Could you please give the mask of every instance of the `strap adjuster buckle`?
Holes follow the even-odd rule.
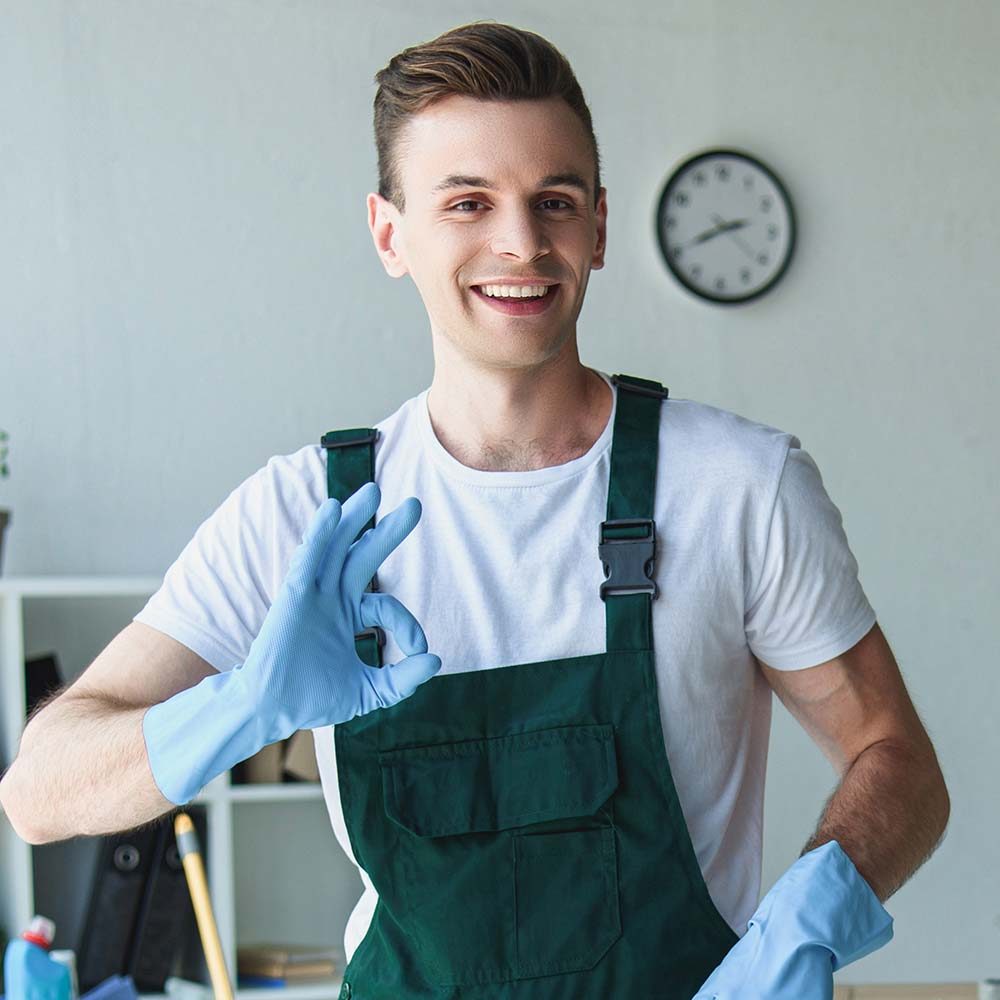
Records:
[[[599,555],[607,578],[600,586],[600,596],[603,601],[608,594],[617,595],[648,593],[655,599],[658,595],[658,588],[654,579],[656,542],[655,522],[649,518],[607,520],[601,523],[599,535]],[[643,528],[646,532],[645,537],[623,538],[605,538],[606,528],[625,529]]]
[[[611,376],[612,383],[621,389],[641,395],[661,399],[669,399],[669,389],[661,385],[659,389],[653,384],[641,384],[651,380],[642,380],[638,383],[624,379],[620,375],[616,374]]]
[[[367,433],[361,432],[357,436],[339,440],[336,439],[336,432],[330,432],[321,436],[320,445],[326,449],[340,448],[373,443],[377,441],[381,432],[377,429],[372,429]]]
[[[370,637],[375,637],[379,649],[384,648],[386,641],[386,637],[383,628],[375,626],[363,630],[355,635],[356,641]]]

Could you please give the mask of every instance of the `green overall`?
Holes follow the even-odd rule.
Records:
[[[689,1000],[738,939],[710,899],[684,820],[665,752],[658,704],[652,633],[655,540],[654,503],[660,408],[668,392],[657,382],[617,374],[618,400],[613,436],[606,522],[600,524],[598,553],[608,577],[600,587],[606,610],[606,653],[436,675],[400,703],[334,726],[341,804],[355,859],[370,877],[379,897],[369,929],[346,968],[339,1000],[586,1000],[611,997],[635,1000]],[[328,495],[344,501],[374,475],[374,429],[333,430],[321,439],[327,450]],[[355,640],[362,661],[380,668],[384,632],[370,628]]]

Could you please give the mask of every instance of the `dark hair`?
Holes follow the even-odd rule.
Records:
[[[430,41],[404,49],[374,76],[378,86],[374,101],[374,128],[378,162],[378,192],[403,213],[405,206],[397,150],[400,133],[408,119],[439,99],[455,94],[490,100],[534,100],[562,97],[584,126],[594,159],[594,203],[596,208],[600,186],[600,158],[590,112],[567,58],[541,35],[501,23],[481,21],[458,26]]]

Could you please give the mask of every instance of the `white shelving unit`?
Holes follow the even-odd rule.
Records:
[[[14,760],[23,728],[25,697],[24,672],[25,657],[24,602],[38,598],[147,597],[158,589],[162,581],[155,577],[51,577],[0,577],[0,748],[4,767]],[[323,800],[319,782],[264,785],[232,785],[227,771],[212,781],[193,801],[206,806],[208,838],[206,849],[210,895],[231,981],[236,986],[237,929],[236,820],[244,803],[276,804]],[[4,814],[0,811],[0,924],[11,938],[28,925],[35,911],[36,849],[17,836]],[[238,1000],[281,997],[293,1000],[326,1000],[339,996],[340,976],[333,981],[282,988],[238,989]],[[151,999],[163,994],[143,994]]]

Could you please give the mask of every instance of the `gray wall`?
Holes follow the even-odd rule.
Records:
[[[862,579],[942,759],[954,805],[948,837],[930,864],[891,900],[896,941],[838,978],[854,981],[971,979],[1000,974],[1000,918],[997,681],[993,620],[997,601],[996,381],[998,288],[1000,7],[989,0],[676,2],[553,3],[441,3],[201,2],[9,0],[0,9],[0,425],[11,431],[10,480],[0,480],[0,505],[14,509],[5,574],[161,573],[221,498],[272,454],[294,450],[331,427],[375,422],[430,382],[432,364],[426,316],[413,284],[386,278],[371,246],[363,200],[375,182],[370,116],[374,73],[396,51],[469,19],[493,18],[540,31],[569,55],[592,107],[609,191],[609,263],[593,276],[580,325],[581,357],[591,365],[663,379],[675,396],[698,399],[795,432],[818,462],[861,566]],[[801,240],[792,269],[775,293],[736,311],[702,304],[675,287],[658,258],[651,218],[659,188],[672,164],[715,143],[744,147],[774,166],[788,183],[800,217]],[[767,801],[765,886],[795,859],[834,783],[833,770],[777,702]]]

